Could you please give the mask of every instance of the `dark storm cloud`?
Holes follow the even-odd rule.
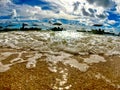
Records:
[[[90,16],[90,14],[84,9],[86,8],[82,8],[82,12],[84,16]]]
[[[87,10],[91,13],[94,13],[96,11],[94,9],[90,8]]]
[[[78,8],[80,4],[80,2],[76,1],[78,2],[76,2],[73,4],[74,8],[73,10],[76,11]]]
[[[85,16],[94,17],[95,17],[95,11],[91,9],[89,11],[89,8],[87,12],[85,8],[82,8],[81,10],[83,15]]]
[[[93,4],[94,2],[94,0],[86,0],[90,3],[88,4]]]
[[[95,15],[97,18],[104,19],[107,17],[107,14],[105,14],[103,13],[103,14],[100,14],[98,15],[96,14],[96,11],[94,9],[90,8],[88,9],[88,11],[85,8],[82,8],[81,12],[82,11],[82,13],[84,16],[94,17],[95,18]],[[88,12],[89,11],[89,12]]]
[[[112,6],[112,1],[110,0],[87,0],[89,4],[96,4],[97,6],[101,6],[107,8],[111,6]]]

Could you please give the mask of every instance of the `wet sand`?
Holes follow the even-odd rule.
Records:
[[[120,90],[120,56],[107,56],[101,55],[108,61],[104,62],[96,63],[92,64],[88,64],[90,68],[85,72],[81,72],[81,71],[69,65],[64,65],[64,64],[60,62],[56,64],[56,67],[55,67],[57,71],[53,71],[53,72],[49,69],[50,63],[45,60],[46,57],[42,56],[41,58],[37,60],[36,67],[27,69],[26,66],[26,61],[22,62],[23,63],[17,63],[11,66],[11,68],[5,72],[0,72],[0,90]],[[13,54],[15,55],[11,55],[5,59],[0,61],[4,64],[6,64],[10,63],[11,60],[17,57],[17,54]],[[0,53],[7,52],[22,52],[22,50],[19,50],[7,48],[0,48]],[[22,54],[22,58],[25,60],[28,58],[24,56],[34,54],[34,51],[26,51],[26,52]],[[87,56],[82,56],[74,55],[73,58],[74,58],[79,62],[83,62],[82,58],[87,57],[89,57],[89,55]]]

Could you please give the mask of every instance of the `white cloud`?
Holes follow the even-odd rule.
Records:
[[[116,23],[116,21],[114,20],[108,20],[108,24],[111,24],[112,25]]]
[[[0,0],[0,5],[5,5],[12,2],[10,1],[12,0]]]
[[[31,19],[36,19],[51,18],[56,18],[60,19],[58,18],[72,19],[76,18],[76,16],[68,14],[64,13],[66,12],[61,11],[58,13],[53,12],[55,11],[49,10],[42,10],[40,6],[34,6],[24,5],[20,6],[22,5],[18,5],[16,6],[17,12],[18,15],[16,16],[24,18],[28,19],[26,18]]]
[[[11,14],[10,13],[9,9],[10,11],[10,5],[12,5],[12,2],[9,0],[0,0],[0,16]]]
[[[0,8],[3,9],[4,9],[4,11],[0,10],[0,16],[5,15],[10,15],[14,18],[15,17],[22,19],[36,19],[51,18],[55,18],[60,19],[58,18],[70,19],[68,20],[73,19],[74,21],[74,19],[78,20],[79,19],[81,23],[85,23],[89,25],[96,23],[105,23],[109,15],[107,11],[109,11],[111,7],[112,9],[113,3],[112,1],[115,1],[116,5],[117,4],[116,8],[117,12],[119,12],[120,14],[120,2],[119,0],[43,0],[43,2],[46,2],[50,4],[46,4],[50,7],[50,10],[44,10],[43,11],[42,6],[32,6],[24,4],[20,5],[13,4],[11,1],[12,0],[0,0]],[[110,24],[116,23],[113,21],[108,21],[109,25]],[[11,7],[11,8],[8,7],[12,6]],[[11,12],[12,10],[12,14]]]
[[[68,0],[70,1],[66,0],[43,0],[49,3],[51,8],[52,7],[53,7],[52,9],[53,13],[57,11],[59,11],[59,14],[58,12],[56,16],[56,13],[52,15],[59,18],[63,18],[76,19],[78,20],[79,19],[81,23],[83,20],[83,24],[85,22],[87,24],[101,23],[105,23],[107,18],[110,15],[106,12],[110,10],[110,8],[114,8],[111,6],[113,6],[113,2],[110,0],[81,0],[83,1],[77,0]],[[93,1],[92,3],[89,1]],[[85,20],[83,19],[88,18]]]
[[[70,15],[71,14],[78,16],[84,16],[98,18],[105,18],[109,15],[105,12],[107,12],[110,7],[111,9],[112,3],[112,1],[110,0],[81,0],[83,1],[75,0],[68,0],[70,1],[66,0],[45,0],[43,0],[50,3],[48,4],[52,5],[49,7],[53,7],[53,11],[58,11],[56,10],[61,11],[65,13]],[[93,3],[89,2],[92,1],[93,1]]]
[[[69,19],[73,19],[77,18],[77,17],[71,14],[66,14],[68,13],[64,12],[68,10],[65,10],[62,4],[58,3],[59,6],[56,10],[60,11],[57,13],[56,14],[55,10],[44,10],[40,9],[43,7],[37,6],[32,6],[24,4],[20,5],[13,4],[10,0],[1,0],[0,3],[0,8],[4,10],[1,10],[0,12],[0,16],[11,16],[11,18],[18,17],[16,18],[23,19],[36,19],[51,18],[59,18],[57,19],[62,18]],[[51,3],[55,6],[56,5],[57,7],[57,3]]]
[[[11,15],[12,19],[13,18],[17,17],[17,14],[16,9],[13,9]]]
[[[62,10],[64,12],[69,13],[73,12],[74,8],[74,5],[72,5],[76,2],[79,2],[79,0],[42,0],[48,2],[49,2],[51,6],[54,6],[53,9],[57,9],[61,11]],[[54,8],[55,7],[57,8]]]
[[[115,2],[116,6],[116,12],[120,14],[120,0],[112,0]]]

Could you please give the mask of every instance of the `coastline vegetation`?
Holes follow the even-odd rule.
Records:
[[[34,27],[25,27],[29,25],[24,23],[23,23],[21,27],[22,28],[16,28],[6,27],[0,26],[0,32],[4,32],[13,31],[41,31],[42,29],[43,28],[38,28],[37,26],[39,25],[34,25]],[[105,35],[109,35],[120,36],[120,32],[117,34],[116,34],[113,32],[107,32],[103,29],[99,28],[97,29],[93,29],[89,30],[89,31],[84,28],[83,28],[79,30],[75,30],[78,32],[82,32],[94,34]],[[61,24],[57,23],[53,24],[54,25],[58,25],[53,27],[53,28],[46,29],[46,30],[57,31],[63,31],[67,29],[60,27]],[[10,25],[9,24],[9,26],[10,26]],[[35,26],[36,26],[36,27],[35,27]]]
[[[99,29],[101,28],[97,29],[92,29],[89,31],[88,31],[84,29],[80,30],[75,30],[78,32],[84,32],[94,34],[105,35],[109,35],[120,36],[120,32],[117,34],[116,34],[113,32],[108,32],[103,29]]]

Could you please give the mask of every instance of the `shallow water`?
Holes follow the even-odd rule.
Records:
[[[8,32],[0,33],[0,44],[1,50],[3,47],[3,51],[0,52],[0,72],[6,72],[11,69],[12,66],[19,64],[25,63],[27,69],[36,68],[37,66],[36,67],[37,62],[41,61],[43,57],[45,57],[44,61],[48,63],[48,69],[52,72],[61,74],[61,78],[56,78],[56,82],[53,86],[53,89],[63,90],[67,88],[69,88],[68,89],[72,87],[71,84],[67,85],[65,84],[68,82],[68,78],[69,70],[66,68],[59,67],[57,66],[60,62],[61,63],[66,66],[69,66],[78,70],[83,73],[87,72],[93,66],[100,63],[106,63],[108,60],[107,61],[105,57],[109,57],[114,56],[120,57],[120,37],[109,36],[97,35],[90,34],[72,31],[64,31],[60,32],[44,31],[39,32],[37,31],[32,32],[34,31],[24,32],[21,31],[17,32]],[[112,81],[105,79],[105,77],[100,74],[98,74],[94,76],[98,79],[100,78],[104,79],[111,84],[115,85]],[[80,59],[75,59],[78,55]],[[5,51],[4,48],[8,48]],[[6,62],[7,60],[7,63],[3,63]],[[116,85],[119,86],[119,84]]]
[[[65,64],[68,64],[73,67],[77,68],[81,71],[88,71],[86,70],[90,67],[87,64],[97,63],[102,62],[106,62],[105,58],[98,55],[104,55],[109,56],[116,55],[120,56],[120,37],[109,36],[97,35],[90,34],[72,31],[62,31],[58,32],[46,31],[37,32],[39,31],[30,32],[32,31],[26,32],[18,31],[20,32],[8,32],[0,33],[0,46],[4,48],[9,48],[19,50],[24,50],[21,52],[4,52],[0,54],[1,56],[1,60],[3,60],[12,55],[13,54],[18,54],[18,57],[12,60],[10,64],[14,64],[17,62],[21,63],[27,61],[28,61],[27,65],[25,66],[28,68],[35,67],[37,62],[36,60],[42,57],[42,56],[46,56],[47,57],[46,60],[55,64],[59,62],[61,62]],[[94,54],[87,58],[83,58],[83,63],[79,63],[76,59],[72,58],[71,57],[75,55],[89,56],[90,54]],[[30,51],[34,51],[36,53],[25,60],[21,58],[23,53],[25,53]],[[10,65],[6,65],[9,66],[4,70],[8,70]],[[1,62],[1,66],[3,69],[3,66]],[[5,66],[4,66],[5,68],[7,67]],[[45,54],[40,54],[43,53]]]
[[[114,55],[120,55],[120,37],[108,36],[99,35],[87,34],[79,32],[72,31],[68,31],[54,32],[50,31],[36,32],[38,31],[32,32],[24,32],[21,31],[17,32],[10,32],[0,33],[0,46],[3,47],[8,47],[18,49],[30,50],[29,49],[41,52],[56,52],[63,51],[68,53],[77,54],[90,54],[92,53],[97,54]]]

